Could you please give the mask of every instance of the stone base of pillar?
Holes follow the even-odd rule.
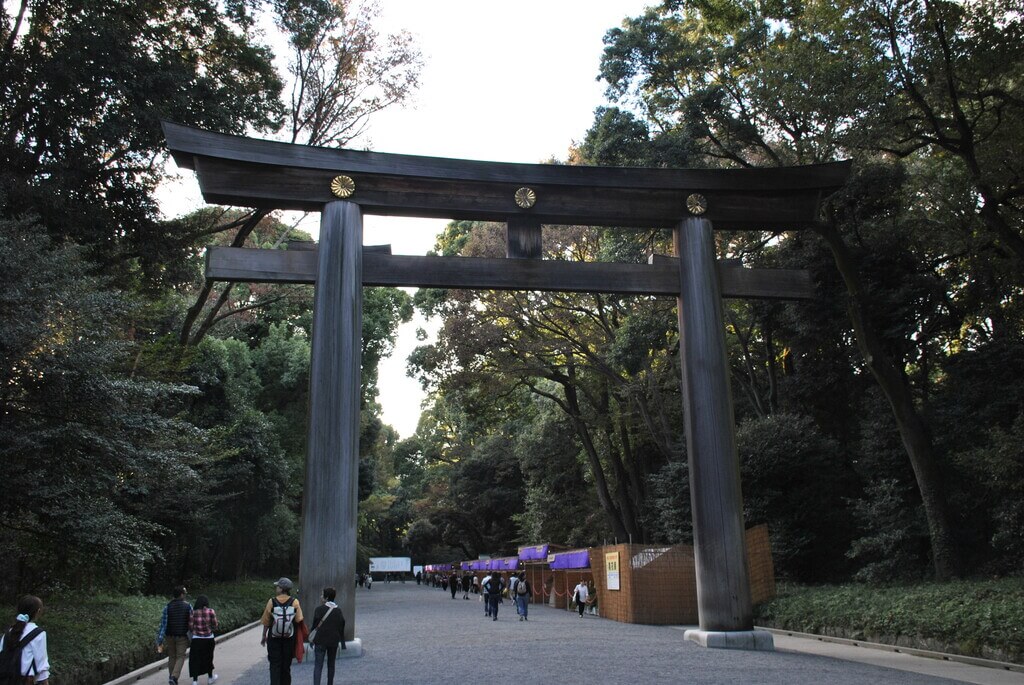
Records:
[[[757,651],[774,651],[774,641],[771,633],[763,630],[737,631],[706,631],[698,629],[689,629],[684,632],[684,638],[707,648],[734,649]]]
[[[353,640],[345,642],[345,649],[339,649],[337,653],[337,659],[348,658],[354,658],[363,656],[363,648],[361,638],[354,638]]]

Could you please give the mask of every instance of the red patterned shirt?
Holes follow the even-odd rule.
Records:
[[[208,638],[213,636],[214,630],[218,628],[218,624],[215,612],[212,608],[205,607],[193,611],[190,618],[189,628],[195,638]]]

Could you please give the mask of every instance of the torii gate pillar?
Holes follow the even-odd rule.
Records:
[[[310,619],[325,586],[334,586],[337,591],[337,603],[345,619],[345,641],[353,640],[355,632],[355,581],[358,490],[359,407],[361,395],[362,261],[363,222],[360,206],[350,202],[334,201],[326,204],[322,209],[314,303],[309,396],[308,442],[303,497],[303,521],[300,554],[300,602]]]
[[[774,645],[770,632],[754,631],[742,508],[742,500],[718,273],[715,267],[714,237],[709,219],[693,217],[680,221],[674,232],[675,251],[679,261],[680,290],[677,302],[681,363],[683,408],[688,457],[699,621],[701,629],[685,631],[686,638],[708,647],[772,650]]]

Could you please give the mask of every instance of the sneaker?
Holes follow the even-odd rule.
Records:
[[[212,685],[214,683],[219,679],[219,675],[215,673],[209,678],[208,679],[208,685]]]
[[[497,621],[497,617],[496,616],[491,620],[496,621]]]

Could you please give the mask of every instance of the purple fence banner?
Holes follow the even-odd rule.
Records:
[[[550,565],[550,569],[565,569],[590,568],[589,550],[583,549],[581,550],[575,550],[554,555]]]
[[[540,545],[519,548],[519,559],[523,561],[546,561],[549,549],[549,544],[544,544]]]

